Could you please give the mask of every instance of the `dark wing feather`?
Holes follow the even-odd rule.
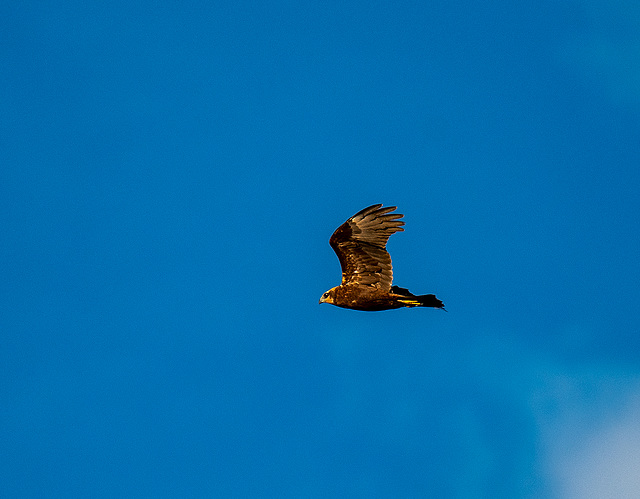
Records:
[[[377,204],[362,210],[350,218],[337,229],[330,238],[330,244],[338,256],[342,270],[342,284],[356,284],[377,286],[386,291],[390,290],[393,276],[391,258],[385,247],[390,236],[397,231],[404,231],[401,227],[405,223],[399,220],[404,215],[396,213],[388,214],[396,209],[396,206],[383,208],[381,204]]]

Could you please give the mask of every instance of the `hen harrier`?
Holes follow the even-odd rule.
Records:
[[[338,256],[342,270],[342,281],[340,285],[332,288],[323,294],[319,303],[328,303],[345,308],[367,311],[375,311],[405,307],[431,307],[444,309],[443,303],[432,294],[415,296],[407,289],[392,285],[392,262],[389,254],[385,249],[387,241],[392,234],[403,230],[404,222],[397,220],[404,215],[397,213],[388,214],[396,209],[396,206],[383,208],[381,204],[376,204],[362,210],[350,218],[337,229],[330,238],[330,244]]]

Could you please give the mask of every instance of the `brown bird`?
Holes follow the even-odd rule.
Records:
[[[432,294],[416,296],[407,289],[392,285],[392,264],[390,256],[385,247],[390,236],[396,232],[403,231],[404,222],[399,220],[404,215],[397,213],[389,213],[396,210],[395,206],[382,208],[382,204],[376,204],[362,210],[350,218],[337,229],[330,238],[330,244],[338,256],[342,270],[342,281],[340,285],[330,289],[322,295],[319,303],[328,303],[345,308],[367,311],[375,311],[407,307],[431,307],[444,309],[443,303]]]

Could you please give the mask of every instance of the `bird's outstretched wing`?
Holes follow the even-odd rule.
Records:
[[[337,229],[330,238],[330,244],[338,256],[342,270],[342,284],[355,284],[376,286],[384,290],[389,291],[391,287],[393,274],[391,258],[385,247],[390,236],[397,231],[404,231],[401,227],[405,223],[399,220],[403,215],[398,213],[388,214],[396,209],[396,206],[382,208],[382,204],[376,204],[362,210],[350,218]]]

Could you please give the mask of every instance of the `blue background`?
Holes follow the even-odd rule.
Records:
[[[249,497],[572,497],[640,495],[640,291],[640,6],[629,0],[453,2],[231,2],[5,2],[0,9],[0,203],[2,222],[0,245],[0,494],[4,497]],[[327,241],[333,230],[355,212],[371,204],[398,205],[407,225],[389,241],[396,283],[417,293],[436,293],[450,312],[423,308],[365,314],[317,304],[321,293],[340,282],[339,264]]]

